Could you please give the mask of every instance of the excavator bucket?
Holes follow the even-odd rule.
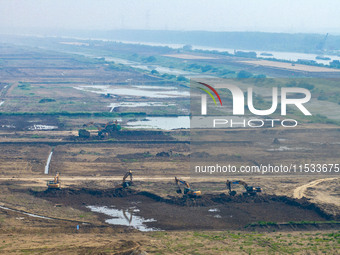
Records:
[[[175,191],[179,194],[182,194],[182,190],[180,188]]]
[[[229,194],[231,196],[235,196],[236,195],[236,191],[230,191]]]

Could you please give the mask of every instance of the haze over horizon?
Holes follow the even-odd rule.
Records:
[[[291,0],[279,0],[275,1],[265,0],[254,1],[250,0],[188,0],[184,1],[178,0],[167,1],[163,0],[146,0],[142,1],[136,0],[102,0],[98,1],[92,0],[0,0],[0,33],[6,33],[18,31],[27,31],[28,33],[39,30],[53,29],[60,30],[107,30],[126,29],[149,30],[177,30],[232,31],[250,31],[286,33],[319,33],[324,34],[328,33],[339,34],[340,20],[338,13],[340,9],[340,1],[324,0],[301,0],[297,1]]]

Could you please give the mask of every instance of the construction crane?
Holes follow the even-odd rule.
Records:
[[[201,191],[197,190],[195,190],[191,189],[189,183],[183,180],[179,179],[176,176],[175,178],[175,182],[178,188],[176,191],[179,195],[180,194],[182,193],[182,190],[180,186],[180,183],[184,185],[185,185],[183,193],[184,195],[188,195],[190,197],[197,197],[201,196]]]
[[[52,181],[48,181],[47,184],[48,189],[60,189],[61,187],[61,183],[59,177],[60,176],[59,172],[57,172],[55,178],[54,176],[54,180]]]
[[[233,191],[231,186],[233,185],[231,184],[242,185],[243,185],[246,191],[242,193],[244,194],[242,195],[249,196],[247,195],[253,196],[262,191],[261,187],[257,187],[249,186],[248,185],[246,182],[239,180],[235,181],[231,181],[227,180],[226,185],[229,191],[229,195],[234,196],[236,195],[236,191]]]
[[[121,186],[124,188],[126,188],[133,185],[133,176],[131,170],[130,170],[124,175],[123,180]],[[130,176],[130,181],[125,180]]]

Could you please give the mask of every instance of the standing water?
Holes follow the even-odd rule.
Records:
[[[49,172],[49,167],[53,152],[53,151],[52,149],[51,153],[50,153],[48,158],[47,161],[45,168],[45,172],[43,173],[48,174]]]
[[[160,229],[148,227],[144,224],[150,222],[154,222],[157,220],[153,219],[146,219],[135,214],[137,212],[139,212],[139,209],[135,208],[122,209],[110,208],[106,206],[85,206],[88,208],[93,212],[101,213],[111,217],[111,218],[106,220],[105,222],[109,224],[129,226],[144,232],[153,231],[160,231]]]

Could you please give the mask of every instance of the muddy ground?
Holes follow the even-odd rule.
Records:
[[[151,222],[146,222],[147,227],[166,230],[245,230],[248,225],[259,221],[279,223],[306,221],[316,221],[339,220],[340,217],[328,214],[315,204],[310,202],[305,199],[295,199],[284,196],[268,195],[259,195],[251,197],[244,197],[243,195],[229,196],[224,193],[216,194],[205,194],[198,198],[191,198],[183,195],[162,197],[154,193],[143,191],[139,191],[132,189],[108,189],[104,190],[94,189],[72,189],[68,188],[60,190],[49,190],[40,192],[34,191],[29,191],[35,196],[63,206],[71,206],[83,210],[88,210],[85,206],[101,206],[112,207],[130,212],[130,208],[139,209],[133,214],[146,219],[154,219],[157,221]],[[103,220],[110,218],[102,214],[97,215]],[[334,228],[338,228],[337,224],[328,227]]]

